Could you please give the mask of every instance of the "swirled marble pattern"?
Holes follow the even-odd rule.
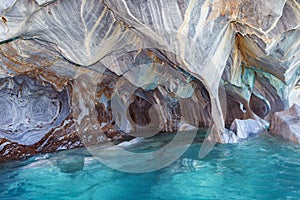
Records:
[[[31,145],[38,142],[52,129],[62,124],[66,117],[70,115],[70,110],[69,89],[67,88],[61,92],[56,91],[48,84],[43,85],[35,79],[33,78],[23,76],[18,76],[11,78],[0,79],[0,100],[1,118],[0,122],[1,128],[0,133],[0,137],[4,137],[10,141],[25,145]]]
[[[216,125],[212,139],[217,141],[222,131],[236,119],[255,119],[267,127],[273,114],[287,109],[294,104],[300,104],[300,47],[300,4],[298,0],[280,0],[276,1],[254,0],[189,0],[154,0],[150,1],[138,0],[76,0],[72,1],[62,0],[2,0],[0,7],[0,130],[0,151],[4,155],[17,155],[9,146],[21,152],[19,158],[23,155],[78,147],[82,145],[80,138],[87,144],[100,142],[108,138],[96,131],[103,130],[109,138],[122,138],[123,133],[128,133],[133,129],[132,122],[142,125],[149,123],[148,111],[154,106],[156,115],[162,119],[162,123],[158,125],[162,131],[176,131],[180,125],[178,121],[182,114],[182,109],[178,109],[178,100],[185,99],[194,109],[185,115],[187,124],[195,126],[208,126],[213,121]],[[129,110],[126,117],[113,115],[111,102],[119,104],[122,113],[128,105]],[[224,87],[226,94],[222,96],[218,88],[221,83]],[[40,85],[39,80],[48,84]],[[120,93],[114,88],[121,88]],[[132,121],[126,120],[129,115]]]

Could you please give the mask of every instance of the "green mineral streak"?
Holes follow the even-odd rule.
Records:
[[[282,81],[273,75],[260,69],[253,67],[251,68],[248,69],[248,70],[253,72],[254,75],[254,71],[255,72],[257,76],[263,78],[267,79],[270,84],[271,85],[276,89],[277,93],[282,100],[286,100],[287,101],[289,97],[289,95],[291,88]]]

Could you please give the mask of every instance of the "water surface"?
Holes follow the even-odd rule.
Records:
[[[93,199],[109,200],[122,199],[228,199],[300,199],[300,147],[299,147],[264,134],[256,138],[236,144],[217,145],[211,153],[203,159],[197,158],[201,143],[195,142],[183,156],[168,167],[154,172],[141,174],[130,174],[111,169],[100,163],[84,149],[80,149],[44,155],[36,156],[24,161],[16,161],[0,165],[0,200],[11,199],[15,200],[40,199],[46,200],[59,199],[80,199],[84,200]],[[132,147],[134,151],[147,151],[154,149],[163,144],[162,139],[168,135],[146,140],[136,147]]]

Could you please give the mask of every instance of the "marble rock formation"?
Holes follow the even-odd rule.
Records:
[[[104,0],[2,0],[0,6],[0,115],[0,161],[25,157],[32,154],[68,149],[100,143],[107,140],[122,140],[128,136],[143,137],[159,132],[175,132],[190,127],[211,127],[211,131],[205,140],[208,151],[220,138],[221,133],[236,119],[244,120],[253,119],[266,126],[273,114],[287,109],[292,105],[300,102],[300,4],[298,0],[280,0],[276,1],[256,0],[193,0],[189,1],[177,0],[116,0],[112,1]]]
[[[222,134],[221,132],[220,142],[223,143],[235,143],[241,140],[244,140],[253,137],[257,136],[265,132],[266,132],[266,128],[263,124],[256,120],[250,119],[243,120],[237,119],[232,122],[232,123],[229,130],[227,128]]]
[[[245,139],[256,136],[264,132],[265,131],[265,127],[261,123],[257,121],[252,119],[243,120],[235,119],[230,128],[237,136],[238,138]]]
[[[238,136],[233,131],[229,129],[226,129],[221,133],[220,138],[220,143],[237,143],[239,140]]]
[[[225,129],[225,131],[221,133],[220,140],[221,143],[235,143],[242,140],[249,139],[249,138],[257,136],[265,132],[266,132],[266,127],[260,122],[256,120],[250,119],[243,120],[235,119],[232,124],[231,123],[230,129]]]
[[[272,116],[271,123],[270,132],[274,134],[282,136],[282,137],[291,141],[297,144],[300,144],[300,106],[296,104],[295,103],[292,107],[285,111],[277,112]]]

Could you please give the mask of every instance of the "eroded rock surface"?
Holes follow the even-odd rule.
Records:
[[[282,136],[282,137],[291,141],[297,144],[300,144],[300,106],[296,104],[295,103],[292,107],[285,111],[275,113],[273,117],[272,116],[270,131],[271,133]]]
[[[243,140],[250,139],[254,137],[258,136],[263,133],[266,132],[266,127],[260,122],[256,120],[250,119],[243,120],[235,119],[232,124],[231,123],[230,129],[225,129],[225,131],[221,133],[220,140],[221,143],[236,143]]]
[[[31,145],[39,141],[52,129],[62,124],[70,114],[71,110],[69,88],[66,88],[60,92],[54,90],[49,84],[43,85],[33,78],[27,77],[17,76],[13,78],[7,78],[1,79],[0,86],[0,103],[1,115],[0,123],[1,129],[0,134],[2,138],[5,138],[13,142],[17,142],[23,145]]]
[[[205,143],[208,150],[220,139],[220,133],[236,119],[245,120],[252,119],[262,123],[269,120],[274,113],[285,110],[295,103],[300,103],[300,29],[300,3],[295,0],[265,1],[261,0],[229,1],[220,0],[196,1],[161,0],[145,1],[140,0],[112,1],[56,0],[52,1],[42,0],[29,1],[17,0],[2,0],[0,7],[0,82],[5,83],[1,89],[0,106],[3,107],[0,124],[1,133],[0,160],[19,158],[37,153],[54,151],[99,143],[108,139],[120,140],[129,134],[153,133],[163,131],[173,132],[183,129],[182,125],[187,124],[192,127],[213,127]],[[35,88],[37,82],[45,83],[37,92]],[[17,83],[18,77],[28,80],[22,83]],[[12,96],[7,95],[6,88],[10,88]],[[18,86],[24,89],[22,95]]]
[[[265,126],[259,122],[255,120],[251,119],[244,120],[240,120],[236,119],[232,124],[230,128],[237,136],[238,138],[243,139],[247,139],[247,138],[256,136],[264,132],[265,130]]]
[[[220,143],[237,143],[239,139],[237,135],[232,130],[226,129],[225,130],[222,134],[221,132],[220,141]]]

